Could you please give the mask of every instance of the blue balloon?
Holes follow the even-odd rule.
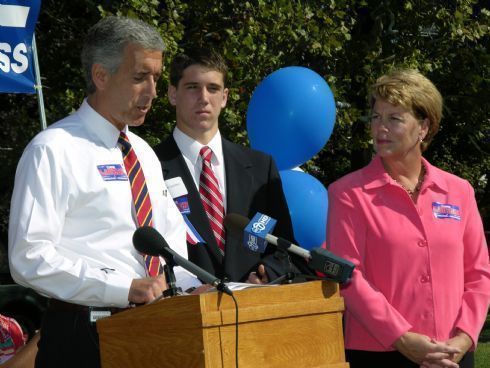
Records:
[[[258,86],[253,93],[247,111],[247,129],[250,142],[252,147],[272,155],[280,170],[289,169],[300,165],[309,160],[322,149],[331,135],[335,121],[336,112],[334,97],[326,81],[318,74],[308,68],[292,66],[280,69],[267,76]]]
[[[312,176],[300,171],[290,170],[280,171],[283,188],[291,217],[293,228],[295,238],[301,247],[308,249],[319,247],[326,241],[326,227],[328,204],[328,196],[327,191],[322,183]]]

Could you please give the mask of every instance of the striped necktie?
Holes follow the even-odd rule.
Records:
[[[200,197],[218,245],[222,253],[224,253],[225,245],[224,216],[224,209],[223,198],[219,186],[218,181],[211,167],[212,150],[209,147],[205,146],[200,149],[200,155],[202,159],[202,169],[200,177],[199,188]]]
[[[123,159],[126,171],[129,178],[134,205],[138,224],[140,226],[152,226],[152,207],[144,174],[135,152],[132,147],[127,136],[124,132],[121,132],[118,141],[120,147],[123,155]],[[147,270],[149,276],[154,277],[163,273],[163,268],[158,257],[148,255],[144,255],[144,258]]]

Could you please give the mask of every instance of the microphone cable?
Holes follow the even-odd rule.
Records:
[[[238,351],[238,345],[239,347],[238,340],[238,336],[239,336],[238,332],[239,328],[238,317],[239,316],[238,307],[237,301],[233,293],[229,296],[231,296],[234,302],[235,306],[235,312],[236,310],[235,317],[235,364],[236,368],[240,367],[239,366]]]

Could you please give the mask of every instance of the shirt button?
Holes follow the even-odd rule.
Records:
[[[422,283],[426,283],[430,281],[430,276],[428,275],[422,275],[420,278],[420,282]]]
[[[427,242],[424,238],[423,240],[419,240],[418,242],[418,246],[420,247],[424,247],[427,246]]]

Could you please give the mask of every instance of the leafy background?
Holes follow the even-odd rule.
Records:
[[[490,8],[487,1],[423,1],[359,0],[329,1],[257,0],[253,1],[189,0],[59,1],[47,0],[42,3],[36,34],[46,112],[48,124],[60,119],[78,107],[84,96],[84,85],[79,58],[83,38],[87,29],[104,15],[115,14],[141,18],[159,28],[168,48],[165,64],[179,51],[194,45],[214,47],[224,55],[230,67],[230,102],[221,117],[221,129],[225,136],[238,143],[248,144],[246,129],[246,109],[254,89],[263,78],[281,67],[298,65],[310,68],[325,78],[333,91],[338,107],[336,124],[331,138],[322,151],[302,167],[317,178],[326,185],[347,173],[363,166],[371,159],[372,150],[366,127],[368,110],[366,88],[381,74],[396,66],[415,67],[428,76],[440,89],[445,99],[445,109],[441,130],[425,155],[432,163],[469,180],[475,188],[478,202],[486,227],[490,229],[490,200],[488,178],[490,163],[490,116],[489,112],[490,60],[488,45],[490,34]],[[26,144],[40,129],[37,99],[32,95],[2,94],[0,98],[0,159],[3,165],[0,175],[0,240],[5,243],[10,199],[17,162]],[[164,71],[159,96],[146,122],[137,132],[153,145],[166,138],[175,123],[175,113],[166,98],[167,71]]]

